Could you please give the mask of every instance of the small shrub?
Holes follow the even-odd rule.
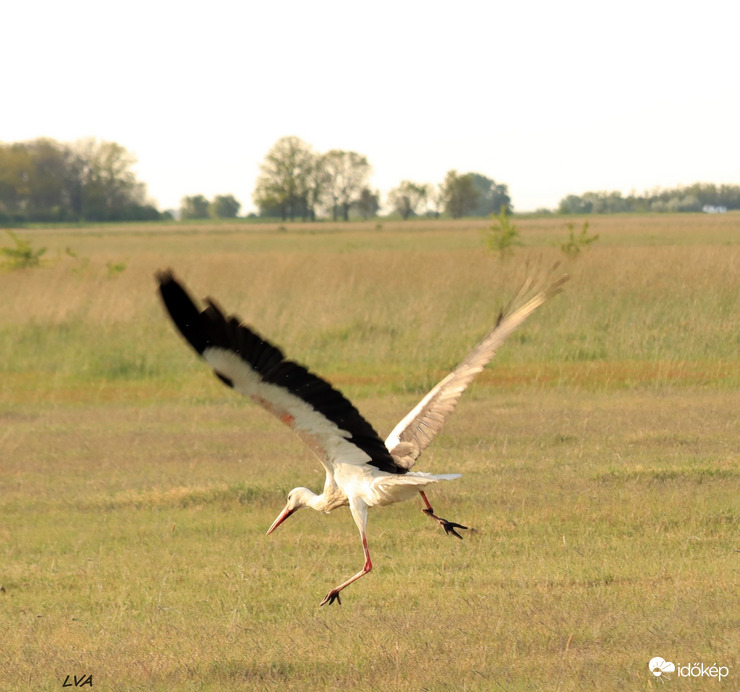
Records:
[[[46,248],[34,249],[29,242],[20,238],[9,229],[4,229],[13,241],[15,245],[14,247],[0,247],[0,255],[6,258],[2,265],[10,269],[19,269],[39,266],[41,258],[46,251]]]
[[[586,221],[583,225],[581,232],[578,236],[575,236],[574,227],[574,223],[568,223],[569,235],[567,241],[561,245],[561,251],[567,256],[571,258],[577,257],[582,249],[587,249],[590,244],[594,242],[599,238],[599,234],[588,236],[588,222]]]

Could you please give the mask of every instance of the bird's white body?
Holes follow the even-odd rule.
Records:
[[[268,535],[299,508],[310,507],[323,513],[348,505],[360,532],[365,559],[364,567],[355,575],[330,591],[321,605],[339,600],[339,592],[372,569],[366,536],[367,510],[371,507],[392,504],[420,495],[426,507],[423,511],[437,521],[448,533],[462,538],[455,529],[467,528],[435,516],[424,491],[432,483],[459,478],[460,474],[434,475],[409,469],[439,431],[465,389],[489,361],[502,341],[549,297],[559,291],[566,276],[551,283],[534,285],[529,279],[510,306],[501,312],[496,325],[456,369],[437,384],[399,423],[384,442],[351,403],[325,381],[283,356],[282,352],[234,317],[226,317],[212,300],[201,312],[170,271],[159,274],[161,296],[175,324],[186,339],[213,369],[223,382],[271,412],[295,431],[320,460],[327,474],[323,492],[318,495],[305,488],[296,488],[289,494],[286,506],[269,529]]]
[[[203,357],[215,370],[230,379],[234,389],[267,409],[294,430],[324,465],[327,474],[324,491],[319,500],[307,505],[327,513],[340,506],[351,505],[352,501],[364,503],[368,507],[388,505],[409,499],[432,483],[459,478],[461,474],[432,475],[427,473],[410,471],[402,475],[387,473],[368,464],[370,456],[351,442],[351,438],[334,422],[322,416],[317,416],[315,409],[298,397],[276,385],[264,382],[253,370],[244,368],[239,356],[228,350],[213,347],[204,349]]]

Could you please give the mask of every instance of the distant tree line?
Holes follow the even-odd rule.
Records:
[[[155,206],[147,201],[145,185],[137,180],[131,169],[135,162],[134,157],[120,144],[87,138],[74,143],[62,143],[44,137],[27,142],[6,144],[0,143],[0,222],[49,221],[90,221],[155,220],[162,216]]]
[[[118,143],[89,138],[65,144],[45,137],[25,142],[0,144],[0,223],[10,222],[155,220],[172,217],[169,212],[161,212],[147,198],[145,186],[132,171],[136,158]],[[335,149],[320,154],[297,136],[279,138],[264,158],[252,197],[261,217],[313,220],[320,214],[349,220],[351,214],[367,219],[376,216],[381,206],[380,194],[369,187],[371,167],[366,157],[354,151]],[[451,169],[437,186],[404,179],[388,193],[387,206],[404,219],[423,215],[456,217],[510,214],[513,209],[507,186],[477,172],[460,173]],[[624,196],[618,191],[587,192],[562,198],[557,211],[564,214],[582,214],[630,212],[697,212],[708,207],[740,210],[740,185],[699,184]],[[237,218],[242,205],[230,193],[207,200],[202,194],[183,197],[180,212],[182,219]]]
[[[321,211],[330,214],[333,220],[349,220],[351,210],[364,218],[375,216],[380,208],[380,194],[367,186],[371,167],[366,157],[356,152],[334,149],[322,154],[314,151],[310,145],[294,135],[278,139],[269,151],[261,165],[253,196],[254,203],[259,208],[260,216],[287,219],[314,220]],[[512,210],[508,188],[479,173],[460,174],[452,169],[438,186],[404,180],[388,194],[388,205],[404,219],[424,213],[439,216],[444,213],[454,218],[465,216],[484,216],[504,210],[509,214]]]
[[[641,195],[631,194],[625,197],[619,191],[607,192],[587,192],[581,195],[569,195],[561,200],[558,207],[558,212],[566,214],[594,213],[645,212],[700,212],[705,206],[722,207],[729,209],[740,209],[740,185],[716,185],[708,183],[696,183],[690,186],[664,190],[649,191]]]
[[[147,199],[145,186],[132,171],[136,159],[121,144],[89,138],[72,143],[61,143],[49,138],[40,138],[27,142],[0,144],[0,223],[150,220],[172,217],[169,212],[162,213]],[[319,213],[349,220],[351,214],[366,218],[375,217],[381,208],[380,194],[368,186],[371,167],[366,157],[356,152],[336,149],[319,154],[298,137],[282,137],[268,152],[261,166],[253,197],[262,217],[314,220]],[[388,206],[404,219],[420,215],[479,216],[513,211],[507,187],[479,173],[459,173],[452,169],[438,185],[404,180],[388,194]],[[182,219],[236,218],[242,205],[231,195],[217,195],[211,201],[199,194],[181,199],[180,215]]]

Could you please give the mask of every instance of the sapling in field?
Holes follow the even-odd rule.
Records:
[[[580,234],[575,237],[574,227],[574,223],[568,223],[569,235],[567,241],[561,245],[561,251],[567,256],[571,258],[577,257],[580,253],[581,249],[585,249],[599,238],[599,234],[588,236],[588,230],[589,224],[585,220]]]
[[[509,217],[506,211],[506,207],[502,205],[500,212],[497,216],[491,216],[496,223],[487,229],[486,243],[489,249],[493,251],[498,251],[502,259],[511,254],[513,246],[520,246],[523,244],[519,236],[519,232],[514,224],[510,222]]]
[[[33,248],[29,242],[20,238],[9,229],[5,229],[6,232],[14,242],[14,247],[0,247],[0,253],[5,259],[3,266],[10,269],[19,269],[39,266],[41,257],[46,253],[46,248]]]

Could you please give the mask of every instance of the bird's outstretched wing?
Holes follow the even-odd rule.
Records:
[[[475,377],[486,366],[505,339],[531,315],[546,300],[560,292],[568,276],[553,277],[558,265],[555,266],[544,279],[536,282],[530,274],[510,304],[500,312],[495,326],[455,369],[432,388],[430,392],[398,423],[386,440],[386,445],[397,463],[406,468],[411,468],[419,456],[439,432],[462,394]]]
[[[388,473],[404,474],[408,469],[395,463],[379,435],[348,400],[328,383],[302,366],[285,358],[283,353],[234,316],[226,316],[212,300],[207,300],[205,309],[200,310],[169,269],[157,274],[160,293],[166,308],[180,333],[214,370],[220,380],[237,391],[248,396],[289,425],[317,455],[330,473],[336,461],[359,465],[368,464]]]

